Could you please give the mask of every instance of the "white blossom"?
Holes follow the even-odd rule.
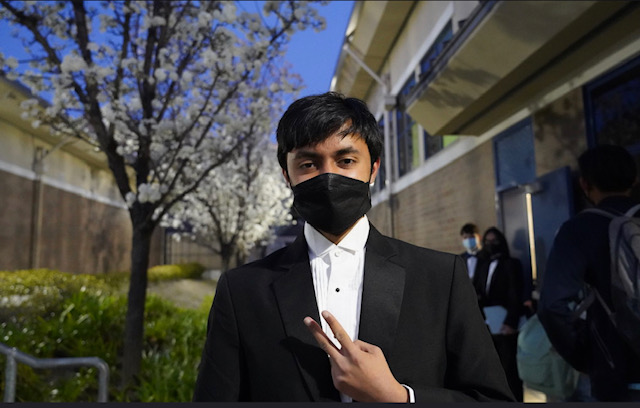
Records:
[[[19,64],[18,61],[15,57],[10,57],[5,60],[5,64],[11,69],[17,69]]]
[[[60,67],[63,72],[72,72],[85,70],[87,67],[85,62],[80,56],[73,54],[67,54],[64,58],[62,62]]]
[[[198,220],[196,230],[202,235],[211,234],[211,221],[204,218],[205,208],[196,198],[205,197],[218,204],[217,216],[224,221],[226,238],[241,229],[235,244],[241,252],[266,239],[272,226],[289,222],[290,191],[283,185],[274,154],[265,144],[287,100],[300,88],[301,82],[284,63],[283,53],[290,35],[299,30],[320,27],[323,23],[311,2],[265,1],[261,16],[255,7],[237,6],[236,2],[191,2],[177,1],[85,2],[85,19],[77,19],[72,2],[11,2],[16,11],[0,6],[0,18],[21,27],[17,34],[24,43],[29,62],[22,64],[14,56],[0,55],[0,68],[10,80],[19,80],[36,96],[21,103],[22,117],[35,127],[46,126],[54,135],[79,137],[106,151],[106,156],[127,207],[154,226],[160,218],[180,227],[185,220]],[[259,162],[263,166],[248,185],[246,172]],[[164,33],[149,44],[149,32]],[[249,141],[259,147],[255,153],[248,153]],[[49,106],[42,106],[35,97],[46,98]],[[239,207],[246,221],[237,221]],[[86,27],[77,27],[75,22],[85,20]],[[76,37],[86,32],[86,41]],[[31,26],[28,21],[39,21],[37,26]],[[125,31],[128,44],[124,47]]]

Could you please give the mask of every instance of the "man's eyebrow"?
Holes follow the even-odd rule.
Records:
[[[294,152],[294,159],[302,159],[317,158],[323,156],[313,150],[308,150],[302,149]],[[350,146],[336,151],[333,156],[340,156],[348,154],[358,154],[361,152],[357,148]]]
[[[360,153],[360,150],[352,146],[350,146],[345,148],[344,148],[337,151],[335,155],[337,156],[341,156],[347,154],[356,154]]]

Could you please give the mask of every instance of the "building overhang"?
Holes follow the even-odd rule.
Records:
[[[416,1],[397,1],[356,1],[347,28],[343,45],[337,64],[331,86],[331,90],[337,90],[346,95],[365,99],[373,86],[375,81],[357,61],[344,50],[344,45],[347,44],[371,70],[379,74],[398,36]]]
[[[580,61],[587,62],[589,49],[594,56],[625,36],[634,35],[639,29],[638,19],[629,18],[630,13],[637,14],[639,9],[632,1],[488,1],[480,3],[465,25],[459,30],[436,61],[431,72],[426,73],[408,96],[406,106],[407,112],[431,134],[481,134],[492,124],[524,107],[536,95],[556,82],[564,80],[579,67]],[[595,41],[606,30],[609,41]],[[623,25],[613,30],[613,25]]]

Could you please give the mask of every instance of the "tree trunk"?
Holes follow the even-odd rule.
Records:
[[[241,251],[237,251],[236,254],[236,266],[240,266],[245,264],[246,262],[247,256]]]
[[[141,365],[144,329],[144,315],[148,274],[149,258],[151,239],[154,227],[144,226],[134,227],[132,243],[130,284],[128,295],[128,305],[125,326],[121,385],[123,389],[132,384],[133,379],[139,374]]]
[[[230,269],[230,264],[234,253],[234,249],[232,245],[228,244],[221,244],[220,255],[221,255],[222,265],[222,272],[225,272]]]

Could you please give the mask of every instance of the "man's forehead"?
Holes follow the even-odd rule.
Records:
[[[361,150],[355,145],[363,144],[366,146],[365,140],[358,134],[353,134],[353,133],[342,135],[337,132],[320,141],[302,146],[294,147],[288,154],[295,154],[299,152],[311,152],[319,150],[332,149],[339,150],[343,150],[347,149],[357,151]]]

